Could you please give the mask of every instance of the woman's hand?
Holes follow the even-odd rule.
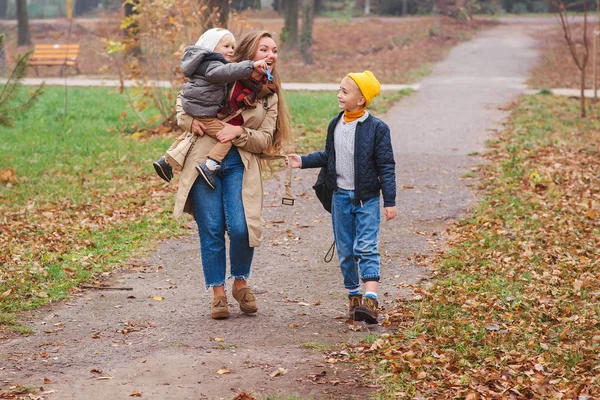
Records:
[[[191,128],[192,133],[198,134],[199,136],[203,136],[205,132],[206,127],[203,123],[196,119],[195,119],[192,121]]]
[[[386,219],[386,221],[389,221],[395,218],[397,213],[396,205],[391,207],[384,207],[384,211]]]
[[[296,154],[288,154],[286,159],[285,161],[286,165],[290,164],[292,168],[301,168],[302,165],[301,156],[300,156]]]
[[[237,126],[222,122],[223,121],[218,121],[224,128],[217,132],[216,137],[221,143],[225,143],[234,140],[240,136],[244,131],[244,130],[241,126]]]

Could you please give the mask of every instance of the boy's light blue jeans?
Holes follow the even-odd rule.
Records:
[[[362,202],[362,204],[354,199],[354,191],[350,190],[339,189],[333,194],[332,203],[332,221],[335,241],[342,274],[344,278],[345,289],[352,290],[360,287],[360,281],[379,281],[380,275],[380,254],[378,250],[378,240],[380,225],[380,197],[378,196]]]
[[[203,178],[198,177],[192,187],[189,195],[193,202],[193,209],[195,218],[199,231],[201,257],[206,289],[215,286],[224,286],[226,277],[226,255],[225,230],[229,237],[229,255],[231,270],[231,277],[246,280],[249,276],[254,252],[254,248],[249,246],[249,239],[242,199],[242,182],[244,171],[244,166],[236,147],[232,147],[221,163],[221,168],[217,176],[215,189],[210,188]]]

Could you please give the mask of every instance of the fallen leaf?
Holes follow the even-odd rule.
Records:
[[[229,369],[219,369],[216,373],[220,375],[226,374],[231,372],[230,371]]]
[[[160,296],[153,296],[152,298],[157,301],[163,301],[164,299],[164,297]]]
[[[282,376],[286,374],[288,372],[287,369],[281,368],[281,367],[271,373],[270,375],[271,377]]]
[[[114,378],[111,376],[104,376],[102,377],[98,377],[97,380],[110,380]]]
[[[131,397],[142,397],[142,394],[139,392],[134,392],[129,395]]]

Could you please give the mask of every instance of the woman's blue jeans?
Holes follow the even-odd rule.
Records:
[[[242,200],[242,183],[244,171],[244,166],[236,147],[232,147],[221,163],[221,168],[217,175],[215,190],[209,187],[202,177],[197,178],[190,191],[195,219],[199,230],[201,259],[206,288],[225,285],[226,275],[226,248],[225,231],[229,237],[230,277],[245,279],[249,277],[254,252],[254,248],[250,247],[248,232]]]
[[[380,281],[380,254],[378,250],[378,240],[380,225],[380,197],[377,196],[361,203],[355,200],[354,191],[350,190],[339,189],[333,193],[332,204],[332,221],[335,241],[345,288],[349,290],[360,288],[359,271],[362,281]]]

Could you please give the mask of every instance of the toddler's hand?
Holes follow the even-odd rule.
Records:
[[[289,165],[293,168],[301,168],[302,165],[301,156],[300,156],[296,154],[288,154],[286,159],[285,162],[287,166],[289,162]]]
[[[255,71],[264,75],[265,74],[268,67],[267,63],[266,62],[266,57],[265,59],[257,61],[254,62],[254,67]]]
[[[391,207],[384,207],[384,211],[386,219],[386,221],[389,221],[395,218],[397,213],[396,205]]]

